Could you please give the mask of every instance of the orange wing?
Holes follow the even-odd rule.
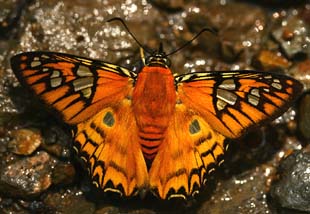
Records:
[[[292,103],[302,92],[302,85],[297,81],[292,78],[283,75],[265,72],[247,71],[231,71],[227,72],[215,72],[193,73],[177,76],[175,79],[177,83],[177,90],[180,102],[197,113],[209,123],[211,128],[229,138],[238,138],[247,130],[252,127],[265,121],[274,119],[284,113]]]
[[[302,91],[302,85],[295,80],[289,77],[277,74],[249,71],[233,71],[229,72],[216,72],[194,73],[174,77],[177,85],[177,100],[175,112],[173,118],[168,127],[166,137],[159,149],[158,153],[153,162],[149,172],[150,186],[154,193],[163,199],[180,198],[186,199],[193,196],[198,193],[207,180],[207,175],[214,170],[214,167],[222,163],[222,157],[227,146],[225,142],[225,137],[234,138],[240,137],[244,131],[267,120],[270,120],[282,114],[292,103]]]
[[[117,102],[130,95],[133,85],[133,80],[137,75],[122,67],[111,64],[89,59],[61,53],[43,52],[27,52],[12,57],[11,62],[12,68],[16,76],[21,83],[32,90],[42,101],[55,110],[63,119],[67,123],[71,125],[77,124],[86,120],[111,103]]]
[[[133,88],[133,82],[136,77],[135,73],[131,72],[124,68],[111,64],[66,54],[46,52],[30,52],[19,54],[11,59],[12,68],[16,76],[22,84],[31,89],[42,101],[61,115],[64,121],[74,127],[74,141],[73,148],[86,164],[94,184],[101,188],[106,192],[113,192],[128,196],[135,194],[140,190],[148,187],[148,177],[146,165],[140,147],[137,142],[137,128],[131,106],[131,95]]]
[[[77,129],[75,132],[74,149],[86,164],[89,170],[90,175],[94,184],[104,190],[104,192],[112,192],[117,193],[121,196],[131,196],[143,190],[148,189],[148,174],[146,165],[138,140],[138,132],[133,112],[132,111],[130,98],[126,98],[119,102],[111,104],[109,107],[103,109],[98,113],[86,122],[78,124]]]
[[[180,198],[187,199],[196,195],[206,183],[207,179],[207,175],[214,171],[215,167],[223,162],[223,154],[226,149],[225,137],[212,129],[206,120],[188,108],[182,103],[178,103],[176,107],[174,115],[167,130],[166,137],[162,143],[149,171],[150,182],[150,186],[153,192],[161,198],[165,199]]]

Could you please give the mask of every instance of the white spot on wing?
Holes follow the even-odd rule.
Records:
[[[84,88],[86,89],[82,89],[81,92],[82,92],[84,97],[87,98],[89,98],[91,96],[92,92],[91,88]]]
[[[250,94],[246,97],[248,97],[248,102],[253,105],[256,106],[259,104],[259,98]]]
[[[260,97],[259,90],[256,88],[255,88],[251,90],[250,93],[255,96],[258,97]]]
[[[88,88],[92,87],[93,85],[94,78],[92,77],[87,77],[83,78],[80,78],[73,81],[74,90],[77,91]]]
[[[224,109],[227,104],[226,102],[220,99],[218,99],[216,105],[217,105],[217,109],[220,111]]]
[[[60,86],[62,83],[62,78],[60,77],[56,77],[58,78],[52,78],[50,81],[51,87],[55,88],[56,87]]]
[[[41,65],[41,62],[39,61],[32,61],[31,63],[31,67],[35,67]]]
[[[230,90],[234,90],[236,87],[236,86],[233,79],[227,79],[223,81],[218,87],[222,89]]]
[[[262,89],[264,90],[264,91],[269,93],[271,91],[267,88]]]
[[[53,78],[60,77],[60,72],[56,70],[55,69],[50,77]]]
[[[282,88],[282,85],[278,83],[273,82],[271,85],[273,87],[279,90],[283,89]]]
[[[222,100],[231,105],[234,105],[237,100],[237,95],[233,93],[226,90],[221,89],[217,89],[217,98]]]
[[[89,76],[93,76],[92,72],[90,71],[89,67],[81,65],[80,65],[77,71],[77,75],[83,77]]]

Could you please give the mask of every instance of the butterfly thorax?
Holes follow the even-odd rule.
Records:
[[[153,54],[149,57],[146,60],[146,65],[150,67],[158,67],[169,68],[171,63],[169,59],[170,58],[167,58],[165,53],[160,51]]]
[[[158,66],[145,66],[139,74],[133,94],[133,111],[135,115],[137,125],[139,131],[138,135],[143,154],[146,160],[153,160],[153,159],[157,153],[159,147],[165,137],[166,130],[169,124],[171,117],[174,113],[176,98],[176,94],[174,88],[174,79],[170,69]]]

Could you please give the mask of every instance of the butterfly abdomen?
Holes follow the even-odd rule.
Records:
[[[155,156],[161,143],[165,137],[166,130],[169,124],[170,119],[173,114],[175,109],[176,95],[173,76],[170,70],[166,68],[145,66],[138,76],[133,94],[133,108],[139,132],[138,134],[141,147],[145,159],[152,160]]]

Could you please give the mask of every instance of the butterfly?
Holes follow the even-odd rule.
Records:
[[[138,72],[110,63],[62,53],[44,52],[28,52],[19,54],[11,58],[12,69],[20,83],[32,91],[44,103],[58,114],[64,122],[73,128],[73,148],[86,165],[93,184],[105,192],[112,192],[125,197],[133,196],[147,190],[162,199],[182,198],[187,200],[198,194],[205,185],[210,173],[223,162],[223,155],[228,146],[225,139],[238,139],[251,128],[276,118],[286,111],[302,91],[302,85],[293,78],[275,73],[252,71],[208,71],[174,75],[170,69],[168,56],[160,49],[146,59],[144,67]]]

